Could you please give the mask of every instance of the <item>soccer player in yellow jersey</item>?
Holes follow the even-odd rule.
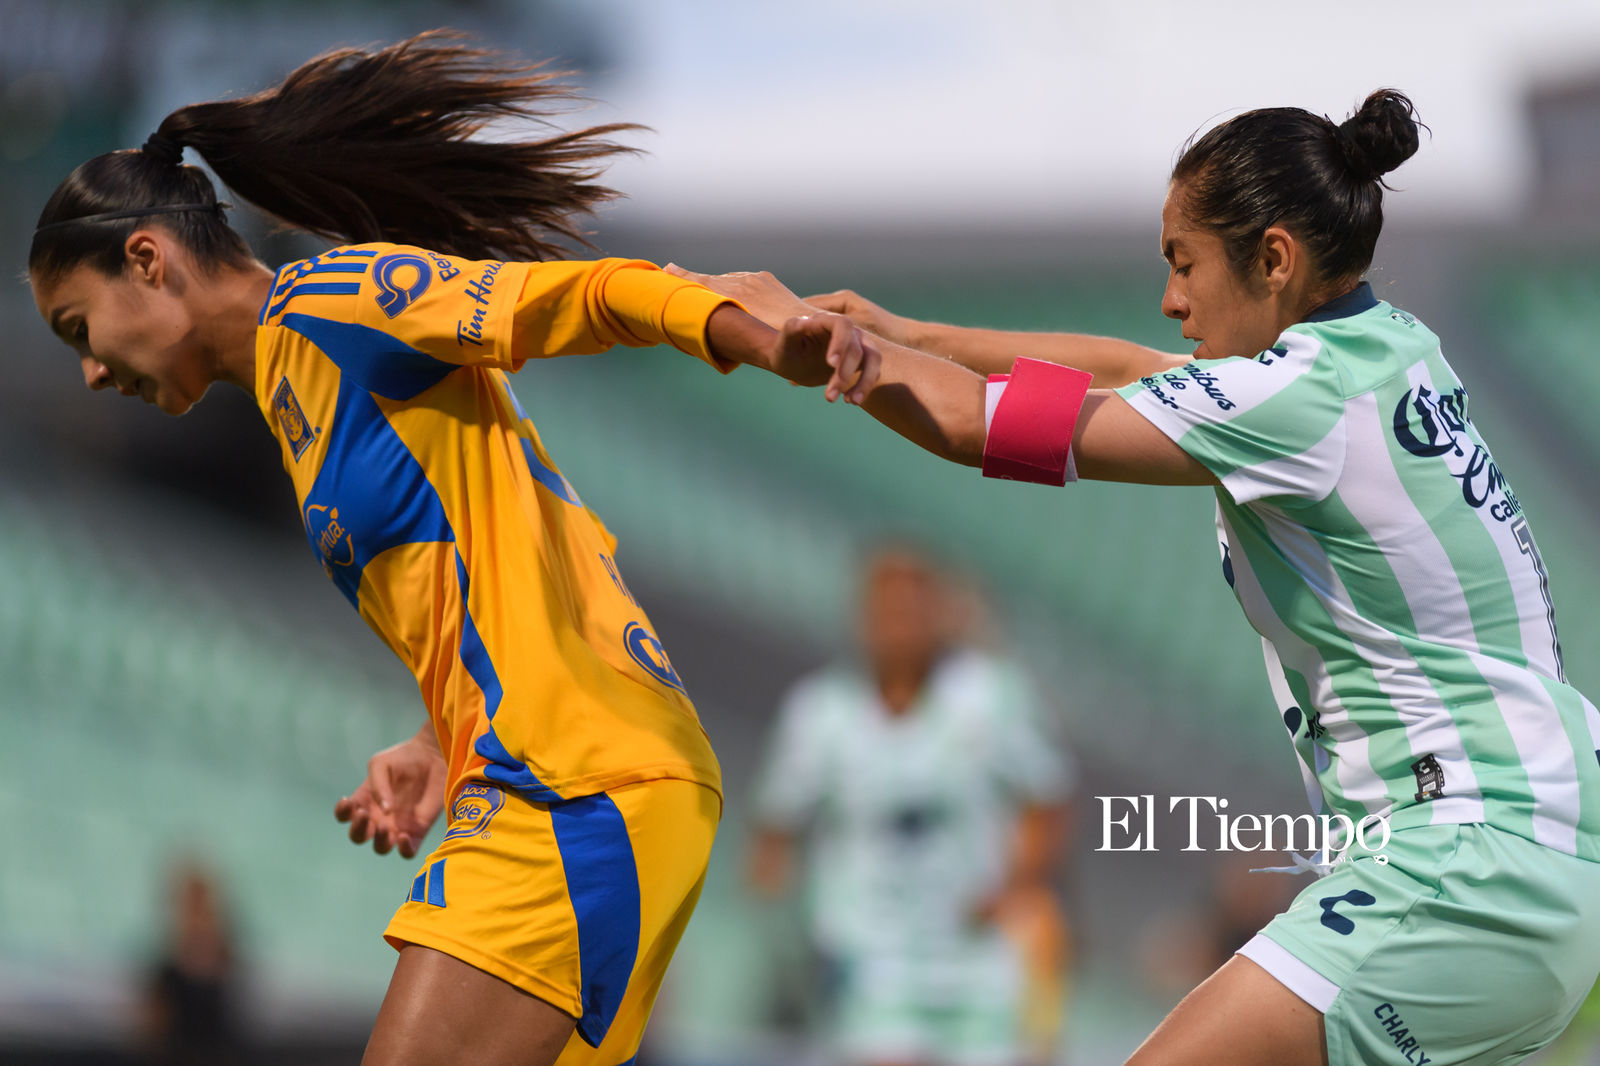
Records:
[[[801,316],[775,332],[707,289],[634,260],[558,261],[549,234],[580,239],[573,218],[612,193],[593,183],[617,125],[513,143],[472,138],[491,119],[546,113],[567,94],[545,74],[496,65],[491,57],[432,34],[375,52],[339,51],[308,62],[275,88],[244,99],[187,106],[169,115],[141,149],[98,156],[73,171],[44,207],[29,258],[38,310],[79,356],[86,381],[182,414],[217,380],[250,389],[282,450],[312,549],[333,583],[414,674],[430,719],[415,738],[373,757],[366,782],[337,806],[354,839],[410,855],[443,807],[450,821],[439,848],[424,859],[386,935],[400,956],[364,1059],[368,1064],[623,1064],[633,1061],[658,984],[699,892],[721,806],[719,767],[675,669],[616,566],[613,538],[552,462],[506,380],[530,358],[597,352],[615,345],[671,345],[724,371],[745,362],[854,401],[873,386],[877,357],[842,316]],[[224,219],[209,177],[181,163],[183,147],[195,148],[231,188],[284,221],[349,243],[273,272],[260,264]]]

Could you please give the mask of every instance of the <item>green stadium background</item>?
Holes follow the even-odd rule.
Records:
[[[859,413],[750,371],[724,378],[667,349],[531,364],[514,383],[554,460],[621,540],[618,558],[695,698],[727,769],[728,805],[708,889],[669,983],[651,1045],[656,1062],[797,1062],[810,1052],[802,1019],[815,1008],[794,905],[757,904],[739,882],[751,773],[782,687],[850,646],[853,571],[863,549],[884,536],[914,536],[971,576],[992,604],[1001,641],[1039,677],[1081,770],[1076,845],[1060,875],[1079,942],[1063,1062],[1120,1061],[1175,993],[1149,977],[1161,930],[1201,919],[1220,871],[1214,855],[1100,853],[1099,795],[1199,793],[1232,797],[1236,810],[1299,812],[1304,796],[1263,679],[1258,646],[1221,578],[1208,492],[1083,483],[1061,491],[992,482],[918,452]],[[136,1026],[138,980],[164,937],[166,874],[177,857],[195,857],[219,874],[248,967],[251,1023],[265,1045],[359,1046],[393,961],[377,933],[409,884],[413,864],[352,849],[331,817],[332,802],[358,782],[368,755],[414,731],[422,712],[412,684],[322,579],[302,539],[275,454],[247,398],[218,395],[179,425],[83,392],[72,361],[39,324],[22,286],[1,294],[11,386],[0,401],[0,888],[0,1047],[118,1049]],[[1379,293],[1432,323],[1471,392],[1471,410],[1536,527],[1558,607],[1568,670],[1578,687],[1600,694],[1600,569],[1594,563],[1600,435],[1591,411],[1599,390],[1600,245],[1579,226],[1533,222],[1398,228],[1383,240],[1373,278]],[[848,285],[905,314],[991,327],[1109,333],[1181,351],[1177,328],[1157,313],[1164,273],[1147,229],[979,231],[952,225],[879,233],[752,229],[715,234],[631,221],[622,210],[599,233],[603,250],[710,270],[772,268],[802,292]],[[9,263],[20,268],[34,211],[56,179],[81,158],[130,141],[127,111],[103,97],[75,109],[13,166],[1,218]],[[266,257],[276,263],[316,247],[247,221]],[[0,147],[28,144],[26,115],[7,113]]]

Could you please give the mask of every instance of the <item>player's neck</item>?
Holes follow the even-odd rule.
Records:
[[[908,664],[892,668],[879,670],[876,677],[880,701],[891,714],[898,716],[909,712],[918,700],[925,686],[932,666],[932,662],[924,664]]]
[[[198,321],[205,349],[210,354],[214,379],[231,384],[253,393],[255,388],[255,342],[259,312],[269,293],[274,275],[263,265],[253,262],[246,268],[227,271],[209,287],[207,305]]]

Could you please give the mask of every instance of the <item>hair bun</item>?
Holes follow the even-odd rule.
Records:
[[[163,166],[176,167],[182,164],[183,146],[176,140],[157,131],[150,136],[141,147],[141,151]]]
[[[1419,126],[1414,106],[1408,97],[1395,89],[1381,89],[1369,95],[1350,118],[1336,127],[1338,142],[1354,177],[1363,182],[1376,180],[1400,166],[1417,151],[1420,143]]]

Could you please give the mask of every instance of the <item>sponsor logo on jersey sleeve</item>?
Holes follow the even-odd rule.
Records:
[[[379,290],[376,299],[379,307],[388,318],[394,319],[426,292],[433,280],[429,261],[418,255],[407,253],[395,253],[380,258],[373,264],[372,275]]]
[[[1233,410],[1236,405],[1225,393],[1221,387],[1219,377],[1198,364],[1198,361],[1173,371],[1164,373],[1159,377],[1173,390],[1181,392],[1187,389],[1191,383],[1195,385],[1223,411]],[[1173,407],[1178,406],[1163,396],[1158,396],[1162,401]],[[1141,379],[1150,383],[1151,378]]]
[[[480,277],[467,281],[465,294],[468,306],[457,324],[458,347],[470,344],[475,347],[481,347],[484,342],[484,331],[493,290],[497,277],[506,264],[500,261],[493,261],[486,264]]]

